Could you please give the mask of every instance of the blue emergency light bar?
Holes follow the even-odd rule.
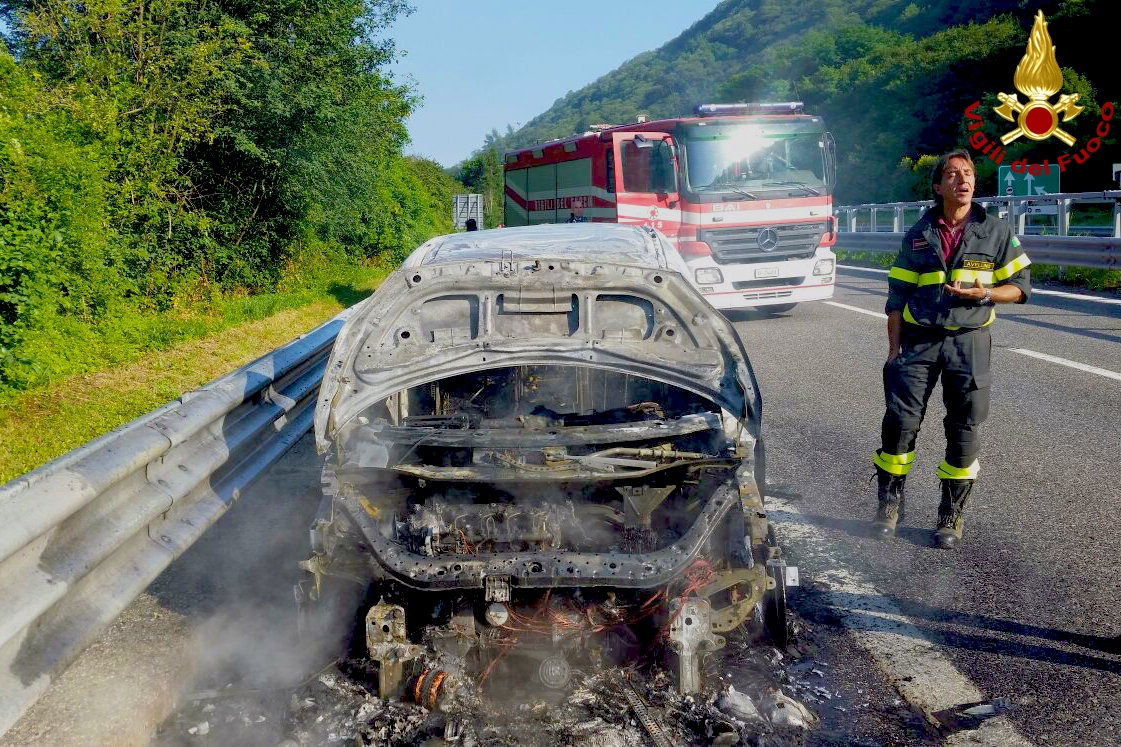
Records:
[[[698,105],[695,110],[696,115],[700,117],[706,117],[759,114],[769,115],[788,114],[803,114],[803,102],[795,102],[761,102],[726,104],[710,104]]]

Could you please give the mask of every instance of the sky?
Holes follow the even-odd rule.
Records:
[[[559,98],[590,83],[640,53],[655,49],[679,35],[718,5],[718,0],[646,0],[642,2],[571,0],[558,3],[544,3],[527,0],[411,0],[416,9],[411,15],[398,19],[387,33],[397,44],[399,61],[390,68],[397,80],[411,83],[424,100],[407,124],[413,141],[405,152],[430,158],[449,167],[471,155],[493,128],[504,134],[508,123],[516,129],[550,107]]]

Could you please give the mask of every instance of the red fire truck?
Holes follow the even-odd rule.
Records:
[[[760,306],[771,312],[789,311],[798,302],[831,298],[834,289],[836,224],[831,211],[836,168],[834,143],[821,118],[805,114],[801,102],[703,105],[697,108],[695,117],[638,122],[620,126],[599,126],[584,134],[548,142],[505,154],[505,225],[597,221],[650,224],[673,241],[693,274],[692,279],[711,303],[721,310]]]

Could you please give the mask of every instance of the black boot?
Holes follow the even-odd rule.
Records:
[[[962,479],[941,479],[942,494],[935,538],[937,546],[944,549],[954,549],[960,543],[964,522],[963,513],[974,484],[974,480]]]
[[[897,525],[904,519],[905,503],[904,487],[906,475],[894,475],[885,471],[877,466],[878,490],[878,505],[872,528],[872,535],[878,538],[885,539],[894,535]]]

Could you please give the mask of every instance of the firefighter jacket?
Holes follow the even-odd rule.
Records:
[[[982,206],[973,204],[970,222],[966,226],[960,243],[948,266],[944,260],[940,236],[935,224],[943,209],[939,206],[929,209],[904,236],[902,247],[889,273],[889,293],[884,312],[902,311],[904,322],[949,330],[978,328],[990,325],[995,319],[995,306],[958,297],[946,292],[944,286],[960,279],[962,286],[970,286],[978,279],[987,287],[1011,284],[1022,290],[1021,304],[1030,296],[1030,261],[1008,223],[990,215]]]

